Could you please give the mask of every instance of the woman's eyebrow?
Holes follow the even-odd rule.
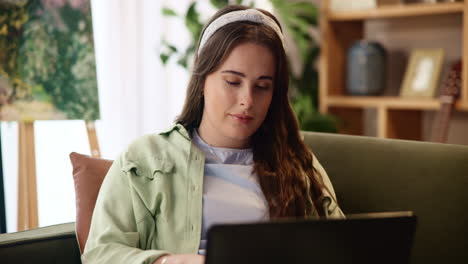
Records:
[[[220,73],[229,73],[243,77],[245,77],[247,76],[243,73],[231,70],[225,70]],[[263,75],[259,77],[258,80],[272,80],[274,79],[270,76],[265,76]]]
[[[262,80],[269,80],[273,81],[273,78],[270,76],[261,76],[257,79]]]
[[[243,73],[231,70],[225,70],[220,73],[229,73],[243,77],[245,77],[247,76]]]

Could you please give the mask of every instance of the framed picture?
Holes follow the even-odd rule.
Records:
[[[95,64],[94,43],[90,0],[7,0],[0,0],[0,121],[68,120],[97,120],[100,116]]]
[[[439,81],[444,55],[444,49],[416,49],[411,52],[409,61],[400,92],[400,96],[405,97],[410,97],[433,98]]]

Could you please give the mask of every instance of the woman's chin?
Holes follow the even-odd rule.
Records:
[[[228,134],[230,138],[240,142],[245,141],[243,142],[249,141],[250,137],[253,135],[254,131],[251,130],[253,129],[231,129]]]

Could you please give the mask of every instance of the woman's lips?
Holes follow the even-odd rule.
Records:
[[[244,124],[248,123],[253,120],[253,117],[246,115],[240,115],[234,114],[230,114],[231,117],[235,120]]]

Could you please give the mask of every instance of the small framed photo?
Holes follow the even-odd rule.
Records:
[[[409,97],[432,98],[434,97],[439,80],[444,57],[444,49],[414,49],[411,53],[400,92],[400,97]]]

